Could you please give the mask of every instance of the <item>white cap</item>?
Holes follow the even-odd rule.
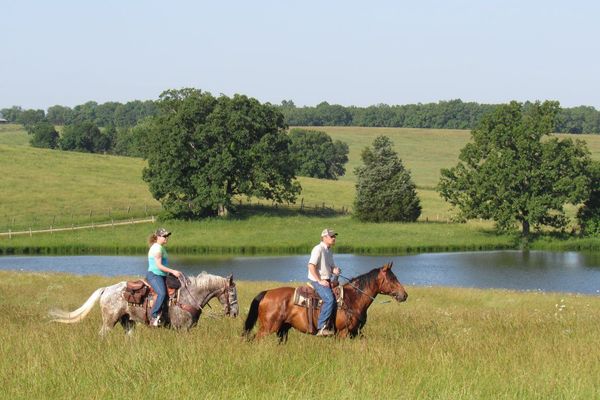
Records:
[[[337,236],[337,234],[334,230],[327,228],[323,230],[321,234],[321,237],[328,236],[333,237]]]

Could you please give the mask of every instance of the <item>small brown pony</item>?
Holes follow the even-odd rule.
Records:
[[[388,263],[367,273],[354,278],[348,283],[343,286],[344,290],[343,305],[337,309],[335,316],[335,326],[336,334],[340,337],[355,337],[366,322],[367,316],[367,310],[379,293],[391,296],[399,302],[405,301],[408,296],[404,288],[391,270],[393,263]],[[252,301],[249,312],[245,322],[244,334],[248,339],[252,339],[251,332],[257,320],[260,320],[260,327],[256,336],[257,339],[276,332],[280,342],[286,341],[289,329],[294,328],[304,333],[309,333],[307,313],[305,308],[294,304],[294,287],[281,287],[261,292]],[[318,315],[316,313],[313,320],[317,320]]]

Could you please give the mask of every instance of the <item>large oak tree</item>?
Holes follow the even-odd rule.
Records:
[[[289,138],[285,133],[286,127],[282,114],[269,104],[261,104],[256,100],[242,95],[214,97],[209,93],[194,89],[164,91],[157,103],[159,113],[149,124],[147,140],[143,148],[149,165],[143,172],[144,181],[148,182],[151,193],[171,215],[179,217],[198,217],[222,214],[233,208],[235,195],[255,196],[281,203],[294,201],[301,188],[295,179],[294,166],[290,161]]]
[[[438,188],[442,197],[458,208],[462,219],[477,218],[493,219],[501,230],[509,230],[517,223],[521,225],[522,235],[527,238],[532,227],[538,228],[544,225],[560,228],[568,223],[563,208],[566,203],[576,204],[587,198],[589,187],[588,167],[590,162],[589,153],[584,142],[550,137],[559,109],[558,102],[546,101],[526,104],[515,102],[498,107],[494,112],[485,116],[477,129],[472,132],[472,141],[461,150],[458,165],[449,169],[442,169]]]

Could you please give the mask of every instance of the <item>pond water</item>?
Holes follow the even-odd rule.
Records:
[[[600,294],[600,253],[531,251],[486,251],[479,252],[434,253],[399,256],[360,256],[349,254],[336,254],[333,259],[343,268],[342,275],[349,277],[359,275],[390,261],[394,262],[394,272],[404,285],[492,288],[501,288],[521,290]],[[175,257],[171,255],[172,265],[189,275],[205,271],[223,276],[233,272],[236,280],[263,280],[285,282],[306,281],[308,256],[230,257]],[[124,276],[145,276],[146,256],[34,256],[2,256],[0,260],[0,270],[62,272],[83,275]]]

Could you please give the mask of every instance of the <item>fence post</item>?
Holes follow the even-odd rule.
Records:
[[[304,198],[301,198],[301,202],[300,209],[302,211],[304,207]]]
[[[31,238],[32,236],[32,231],[31,227],[29,227],[29,232]]]
[[[8,232],[9,234],[9,239],[12,239],[11,229],[10,228]]]

